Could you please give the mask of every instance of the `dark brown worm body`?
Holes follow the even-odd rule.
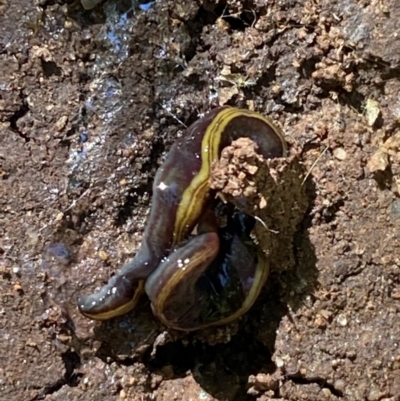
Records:
[[[243,214],[236,213],[230,217],[231,234],[217,229],[208,224],[203,224],[204,228],[195,238],[188,239],[191,233],[209,211],[210,190],[208,183],[211,165],[219,158],[222,149],[240,137],[248,137],[258,145],[259,152],[266,158],[286,156],[286,143],[279,129],[263,116],[254,112],[228,107],[223,107],[212,111],[189,127],[183,136],[172,147],[165,161],[157,172],[153,186],[152,204],[141,246],[135,257],[121,268],[98,293],[78,298],[79,310],[87,317],[97,320],[105,320],[125,313],[135,307],[144,287],[151,301],[154,313],[168,326],[183,330],[192,330],[215,324],[223,324],[235,319],[247,311],[255,301],[268,275],[268,262],[251,242],[248,230],[240,221],[244,219]],[[225,274],[229,271],[232,280]],[[229,283],[229,288],[224,288],[224,284]]]

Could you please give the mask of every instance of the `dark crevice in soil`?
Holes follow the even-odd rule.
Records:
[[[196,49],[203,30],[205,26],[214,24],[218,17],[215,13],[208,11],[202,6],[200,6],[199,10],[193,19],[188,21],[185,25],[191,38],[191,44],[186,48],[184,54],[186,62],[190,62],[196,54]]]
[[[391,189],[393,181],[393,174],[389,166],[386,170],[382,171],[378,171],[374,172],[373,176],[375,180],[378,185],[380,190],[387,190]]]
[[[165,147],[163,142],[162,141],[158,141],[158,142],[153,143],[151,153],[150,153],[148,161],[147,161],[142,165],[141,172],[145,174],[146,173],[152,172],[153,168],[158,165],[158,160],[165,150]]]
[[[399,67],[391,68],[387,67],[386,71],[383,71],[381,77],[383,82],[394,79],[398,80],[400,76],[400,65]]]
[[[62,139],[64,140],[60,140],[59,145],[60,147],[67,148],[69,151],[69,149],[71,145],[71,140],[67,139]]]
[[[55,382],[45,387],[41,393],[30,400],[35,401],[46,399],[46,395],[53,394],[61,389],[65,385],[72,387],[78,386],[79,382],[83,375],[80,373],[76,373],[75,370],[79,367],[80,363],[80,357],[76,352],[68,351],[61,354],[61,357],[65,367],[65,373],[63,377]]]
[[[62,75],[62,71],[61,69],[55,62],[51,61],[46,61],[42,59],[41,60],[41,64],[44,76],[47,78],[49,78],[52,76],[60,76]]]
[[[344,206],[344,199],[341,199],[327,207],[322,210],[322,217],[325,223],[329,223],[333,222],[340,208]]]
[[[29,111],[29,107],[26,101],[25,96],[21,90],[20,94],[21,104],[19,108],[9,119],[10,126],[11,130],[15,132],[16,133],[27,142],[28,142],[32,139],[21,131],[17,125],[17,121],[21,118],[25,116]]]
[[[221,1],[214,10],[217,15],[230,25],[231,30],[237,30],[244,31],[247,27],[252,26],[257,19],[262,13],[260,11],[264,7],[256,7],[253,0],[247,1],[241,1],[240,4],[241,6],[240,10],[236,10],[233,4],[231,10],[227,8],[228,1]]]
[[[118,213],[113,223],[118,227],[124,226],[126,224],[127,220],[131,218],[133,214],[133,210],[138,203],[141,198],[147,193],[151,194],[152,190],[152,182],[147,182],[136,188],[130,190],[125,202],[119,209]]]
[[[339,96],[339,100],[341,104],[346,105],[356,110],[359,114],[364,114],[365,96],[360,93],[355,89],[350,92],[350,93],[345,90],[341,88],[337,91]]]
[[[44,400],[48,394],[52,394],[61,389],[64,384],[65,384],[64,379],[59,379],[59,380],[52,384],[45,387],[42,392],[30,400],[31,401],[33,401]]]
[[[319,56],[314,56],[304,60],[301,65],[299,69],[300,76],[305,79],[311,79],[312,77],[313,72],[315,72],[316,68],[315,69],[316,64],[320,62],[323,56]]]
[[[357,265],[352,267],[353,270],[347,273],[340,277],[339,278],[338,282],[341,284],[342,284],[349,278],[357,276],[363,271],[365,267],[360,265],[361,262],[359,261]]]
[[[80,0],[67,0],[66,3],[68,3],[68,16],[74,20],[83,27],[87,27],[92,25],[101,24],[105,23],[106,17],[102,8],[103,3],[99,3],[94,9],[90,10],[85,10],[81,4]],[[121,4],[121,1],[115,3],[118,5]],[[54,0],[48,0],[50,2]]]
[[[90,210],[88,205],[82,204],[82,208],[76,207],[66,212],[65,216],[69,218],[63,220],[65,223],[63,228],[65,233],[69,229],[76,231],[83,235],[87,234],[90,230],[88,223],[90,216],[94,213],[93,210]]]
[[[2,271],[1,274],[1,278],[2,276],[3,280],[11,281],[12,277],[11,273],[7,271]],[[0,251],[0,255],[3,255],[4,252]]]
[[[80,359],[79,355],[75,352],[71,351],[68,351],[62,354],[62,359],[64,363],[66,371],[64,378],[67,385],[74,387],[78,385],[82,374],[74,372],[80,365]]]
[[[229,14],[227,11],[227,1],[222,1],[212,9],[206,9],[202,4],[199,9],[199,10],[194,18],[186,23],[189,34],[192,39],[192,43],[185,51],[184,55],[187,62],[190,62],[192,58],[196,55],[196,48],[201,37],[201,34],[205,26],[210,25],[214,25],[219,18],[223,19],[229,26],[231,30],[235,30],[244,31],[245,29],[253,24],[256,18],[256,14],[250,10],[251,6],[245,7],[242,8],[246,9],[236,14]],[[203,50],[207,49],[205,46]]]
[[[256,88],[264,89],[265,87],[269,87],[272,82],[276,79],[276,66],[274,63],[267,71],[263,72],[259,79],[258,79]]]
[[[55,5],[57,2],[57,0],[47,0],[40,6],[44,9],[46,9],[48,7]]]
[[[322,389],[327,389],[335,396],[339,398],[341,398],[344,396],[342,391],[336,389],[333,385],[328,383],[326,379],[317,377],[313,378],[306,378],[304,377],[300,374],[289,374],[285,376],[287,377],[286,378],[290,379],[293,383],[301,385],[305,385],[316,384]]]
[[[245,10],[240,13],[236,14],[230,14],[224,13],[220,16],[225,22],[229,24],[229,27],[233,30],[240,31],[244,31],[245,29],[253,24],[256,18],[256,14],[251,12],[250,10]]]

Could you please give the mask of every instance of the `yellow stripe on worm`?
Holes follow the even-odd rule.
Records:
[[[181,202],[178,208],[174,231],[175,235],[174,245],[181,240],[193,216],[199,216],[206,200],[209,192],[208,182],[212,163],[218,159],[221,151],[221,143],[226,135],[231,135],[233,140],[242,137],[254,136],[254,133],[244,132],[237,132],[234,136],[231,132],[227,132],[227,126],[239,117],[258,120],[264,124],[267,128],[266,132],[275,137],[281,146],[280,152],[273,157],[281,157],[286,155],[286,142],[280,129],[272,123],[269,119],[258,113],[249,110],[226,107],[220,109],[208,125],[205,130],[201,148],[201,158],[202,162],[201,169],[184,192],[182,196]],[[266,149],[261,149],[262,153]],[[226,145],[230,144],[225,141]]]

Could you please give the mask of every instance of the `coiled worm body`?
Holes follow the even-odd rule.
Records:
[[[194,330],[216,324],[225,324],[239,317],[251,307],[257,298],[268,276],[269,264],[265,256],[250,239],[250,232],[255,222],[252,218],[236,210],[228,214],[226,227],[222,228],[217,227],[208,184],[212,162],[219,159],[222,149],[240,137],[248,137],[258,145],[258,151],[265,159],[286,156],[286,143],[281,132],[270,120],[255,112],[229,107],[222,107],[212,111],[191,125],[184,134],[171,148],[164,163],[160,167],[155,176],[151,209],[143,236],[142,243],[135,257],[127,263],[96,293],[78,298],[78,306],[82,314],[94,320],[105,320],[125,313],[134,308],[144,290],[150,299],[154,314],[167,326],[180,330]],[[192,235],[196,227],[197,233]]]

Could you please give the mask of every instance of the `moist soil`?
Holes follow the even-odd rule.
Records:
[[[0,400],[182,400],[229,401],[400,400],[400,279],[399,275],[400,177],[400,39],[399,32],[400,10],[397,0],[248,0],[158,0],[151,5],[130,1],[84,1],[97,6],[86,11],[79,1],[35,0],[0,0]],[[224,104],[260,111],[281,127],[290,146],[290,161],[268,164],[269,173],[289,171],[288,180],[275,191],[256,192],[264,225],[278,250],[271,253],[271,274],[256,304],[245,316],[230,325],[187,334],[166,329],[153,316],[146,296],[133,312],[100,324],[86,319],[77,312],[76,298],[102,285],[138,249],[151,199],[153,177],[173,142],[188,126],[207,111]]]

